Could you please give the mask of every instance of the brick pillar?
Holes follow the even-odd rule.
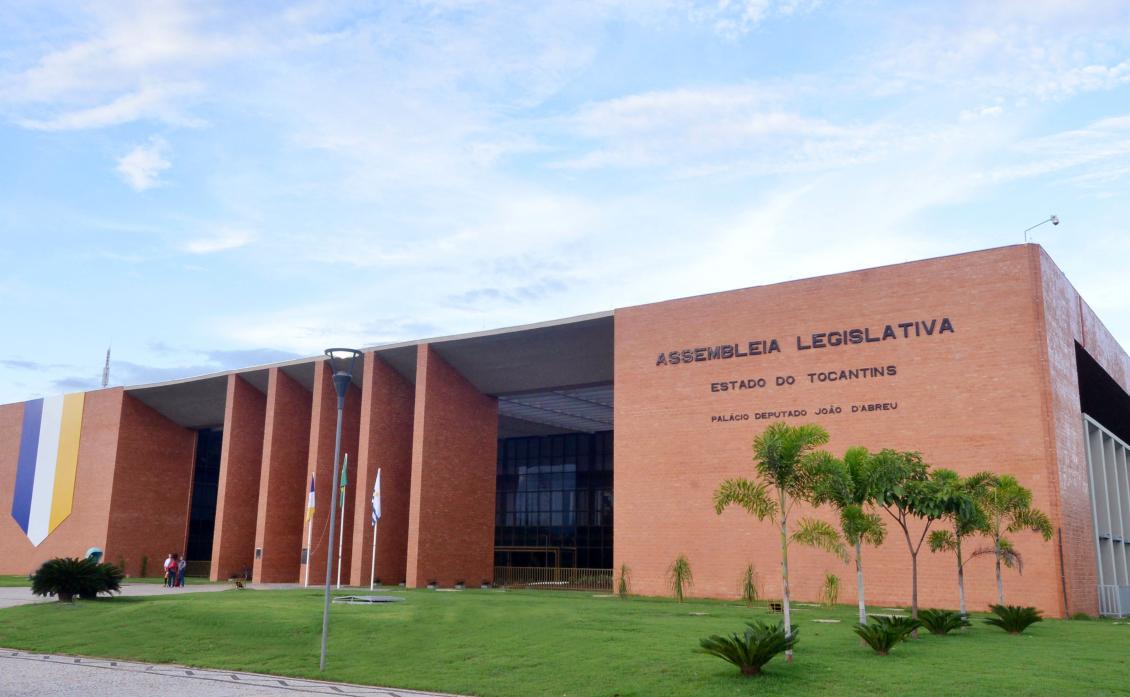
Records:
[[[311,393],[276,367],[269,370],[256,528],[255,545],[257,552],[253,567],[253,579],[257,582],[293,582],[300,580],[296,573],[301,554],[306,486],[305,478],[310,426]]]
[[[213,581],[225,579],[253,567],[264,432],[266,397],[244,379],[232,374],[228,378],[224,423],[224,430],[217,495],[214,538],[210,577]]]
[[[161,575],[161,564],[169,553],[184,554],[187,542],[196,442],[196,432],[180,426],[127,393],[122,400],[109,520],[105,551],[107,560],[114,561],[121,557],[130,560],[148,557],[147,574]],[[86,551],[76,548],[72,555]]]
[[[307,490],[311,472],[315,474],[316,506],[312,529],[312,541],[303,539],[308,550],[309,576],[311,584],[324,584],[329,530],[330,506],[337,502],[340,477],[335,482],[333,476],[333,461],[337,415],[337,397],[332,378],[332,367],[327,359],[314,364],[314,384],[309,437],[306,478]],[[347,393],[343,417],[341,457],[348,455],[348,487],[344,514],[346,521],[342,551],[342,583],[348,585],[351,571],[352,527],[349,523],[354,511],[353,492],[357,485],[358,438],[361,394],[355,385],[351,385]],[[331,579],[336,580],[337,536],[341,531],[341,512],[339,508],[335,522],[334,563]],[[305,575],[305,566],[299,563],[297,567],[301,575]],[[304,526],[302,534],[306,536],[309,526]]]
[[[431,579],[447,587],[461,580],[473,585],[492,578],[498,418],[497,399],[482,394],[434,352],[429,345],[423,344],[418,347],[406,581],[407,587],[422,587]]]
[[[358,449],[358,467],[353,524],[354,528],[351,577],[357,585],[367,585],[370,579],[373,528],[371,524],[371,500],[377,469],[381,470],[381,500],[382,516],[379,524],[376,575],[382,582],[394,584],[405,581],[408,532],[409,502],[411,490],[414,387],[373,352],[365,354],[364,374],[361,401],[360,434]]]

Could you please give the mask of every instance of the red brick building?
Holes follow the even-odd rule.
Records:
[[[1013,538],[1024,559],[1023,573],[1005,570],[1007,601],[1035,605],[1051,614],[1124,613],[1130,604],[1126,545],[1130,544],[1130,493],[1125,442],[1130,441],[1130,359],[1039,246],[1022,245],[645,305],[523,327],[366,348],[344,407],[343,452],[349,453],[343,583],[368,584],[372,535],[369,501],[378,467],[383,475],[377,575],[385,583],[479,584],[512,567],[619,569],[629,565],[635,593],[664,594],[666,569],[680,553],[691,562],[698,596],[736,597],[743,569],[752,562],[764,597],[780,595],[776,530],[735,509],[716,516],[710,495],[723,478],[752,474],[750,442],[771,421],[819,422],[832,434],[828,449],[839,455],[851,445],[921,451],[928,462],[966,474],[987,469],[1015,474],[1056,526],[1052,542],[1021,532]],[[155,574],[168,551],[181,551],[216,580],[244,572],[261,581],[297,581],[324,575],[337,401],[325,359],[314,358],[158,384],[90,391],[82,400],[40,400],[0,406],[0,503],[13,513],[0,516],[0,573],[25,573],[46,559],[99,547],[131,574]],[[864,551],[869,603],[908,603],[909,559],[902,536],[891,534],[884,546]],[[825,573],[837,573],[850,588],[853,569],[823,552],[796,547],[791,559],[793,593],[800,600],[817,598]],[[954,557],[922,552],[919,595],[923,606],[957,606]],[[973,560],[965,574],[971,608],[996,600],[992,559]],[[311,474],[317,502],[311,526],[304,521]]]

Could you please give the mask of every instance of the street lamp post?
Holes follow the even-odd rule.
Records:
[[[1028,232],[1033,229],[1049,222],[1056,226],[1058,225],[1060,221],[1057,215],[1053,214],[1046,219],[1024,230],[1024,240],[1027,245],[1028,241]]]
[[[347,391],[352,379],[352,374],[356,360],[361,354],[359,350],[343,348],[330,348],[325,351],[333,370],[333,381],[337,396],[337,417],[333,466],[333,475],[330,486],[336,487],[340,474],[339,468],[343,412]],[[326,666],[327,644],[331,595],[331,585],[335,539],[335,520],[338,503],[336,495],[331,498],[324,597],[320,660],[320,671],[324,672]]]

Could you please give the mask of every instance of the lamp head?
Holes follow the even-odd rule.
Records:
[[[329,358],[333,374],[333,381],[340,401],[344,399],[345,393],[352,380],[352,376],[357,358],[361,356],[361,351],[348,348],[330,348],[325,350],[325,355]]]
[[[1053,226],[1057,226],[1058,225],[1060,221],[1058,217],[1058,216],[1054,214],[1050,216],[1050,221],[1052,222]]]

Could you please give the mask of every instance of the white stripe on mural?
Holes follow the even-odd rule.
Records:
[[[57,461],[64,401],[64,396],[58,395],[44,399],[28,528],[27,535],[33,545],[37,546],[48,536]]]

